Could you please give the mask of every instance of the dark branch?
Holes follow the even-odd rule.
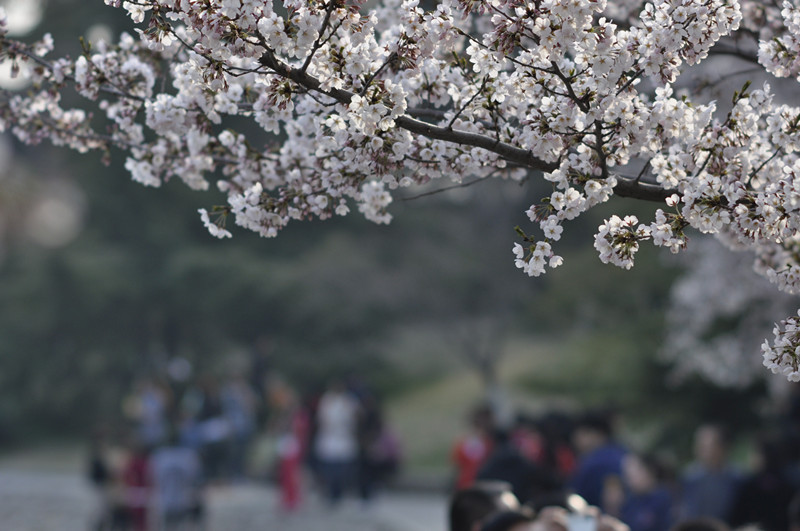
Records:
[[[659,185],[640,182],[630,179],[623,179],[618,177],[618,182],[614,189],[615,194],[619,196],[641,200],[657,202],[663,202],[672,195],[679,192],[674,189],[665,189]]]
[[[501,142],[481,134],[455,130],[433,125],[411,117],[406,114],[395,119],[395,123],[399,127],[434,140],[441,140],[459,144],[482,148],[494,153],[506,160],[536,170],[547,172],[553,171],[558,168],[558,163],[544,161],[534,156],[530,151]],[[316,91],[333,98],[343,104],[349,104],[355,94],[346,90],[335,88],[327,90],[320,88],[320,81],[299,69],[293,68],[276,58],[272,51],[265,46],[266,50],[261,59],[262,64],[273,70],[278,74],[302,86]]]

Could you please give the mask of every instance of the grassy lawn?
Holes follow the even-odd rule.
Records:
[[[459,368],[448,373],[433,383],[397,397],[388,405],[388,420],[402,438],[408,473],[440,474],[444,478],[450,471],[449,455],[452,444],[465,431],[466,417],[470,409],[485,398],[485,391],[476,372],[465,368]],[[544,393],[533,392],[524,385],[533,375],[550,373],[559,364],[560,352],[552,343],[528,338],[519,338],[506,345],[506,353],[499,367],[499,380],[507,390],[510,400],[516,407],[535,412],[554,406],[575,407],[576,402],[565,395],[560,396],[552,394],[549,389]]]

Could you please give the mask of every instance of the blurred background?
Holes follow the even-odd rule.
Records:
[[[194,192],[173,181],[157,191],[131,182],[118,151],[106,167],[98,154],[79,155],[46,145],[27,147],[4,135],[0,146],[0,474],[15,474],[17,494],[62,501],[80,529],[86,529],[84,498],[69,499],[70,485],[89,485],[93,442],[120,446],[131,431],[146,430],[148,399],[156,396],[161,408],[182,419],[200,412],[211,388],[230,389],[237,382],[247,388],[252,424],[238,473],[262,486],[275,479],[287,404],[312,406],[335,380],[379,405],[381,420],[396,436],[402,457],[391,482],[397,492],[421,495],[431,518],[443,519],[444,496],[455,480],[454,445],[469,428],[468,415],[483,403],[506,424],[518,417],[573,416],[592,408],[610,408],[621,415],[620,430],[628,444],[659,453],[678,469],[691,459],[695,428],[708,421],[724,423],[737,435],[736,458],[745,464],[749,443],[764,426],[787,415],[793,389],[769,378],[760,367],[759,342],[796,302],[772,296],[744,265],[731,273],[738,260],[696,236],[697,250],[679,259],[644,246],[631,272],[600,264],[592,245],[594,229],[614,211],[650,217],[655,207],[617,200],[572,222],[555,252],[564,256],[564,266],[538,279],[528,278],[513,265],[514,225],[528,223],[524,211],[545,192],[538,183],[487,182],[431,195],[400,197],[391,205],[392,225],[376,226],[355,215],[322,223],[295,223],[272,241],[239,230],[226,242],[210,237],[195,210],[224,202],[220,195]],[[108,39],[130,28],[122,10],[80,0],[5,0],[13,32],[35,36],[51,31],[59,56],[80,54],[79,38]],[[685,292],[706,297],[703,316]],[[49,528],[30,524],[18,510],[19,529]],[[735,272],[734,285],[712,283]],[[257,500],[260,491],[248,491],[241,500]],[[16,88],[5,70],[4,87]]]

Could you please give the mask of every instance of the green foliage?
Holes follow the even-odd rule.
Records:
[[[110,174],[124,173],[117,165],[98,171],[97,160],[91,157],[68,160],[89,200],[86,228],[77,240],[60,249],[45,250],[23,240],[16,242],[0,267],[0,293],[5,303],[0,310],[0,372],[7,380],[0,390],[0,442],[42,432],[83,433],[95,420],[118,417],[120,401],[136,376],[162,371],[168,357],[179,354],[190,359],[198,371],[226,372],[230,355],[251,349],[257,338],[265,335],[274,341],[274,367],[302,389],[318,385],[333,375],[356,372],[386,394],[399,392],[435,378],[444,367],[427,359],[405,353],[390,340],[434,322],[446,325],[467,316],[494,311],[515,283],[527,285],[527,279],[514,275],[504,248],[483,250],[481,240],[492,240],[490,229],[505,228],[476,217],[470,204],[455,206],[433,200],[398,206],[404,212],[393,227],[377,227],[362,220],[331,222],[323,233],[314,224],[299,224],[277,240],[264,240],[242,233],[231,241],[218,241],[207,234],[194,215],[198,203],[215,201],[213,194],[195,194],[173,183],[156,192]],[[493,282],[498,264],[509,269],[508,281]],[[500,210],[497,197],[483,214],[488,216]],[[46,167],[67,165],[51,161]]]

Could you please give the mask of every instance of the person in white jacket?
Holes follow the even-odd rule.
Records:
[[[357,427],[360,407],[358,401],[346,389],[342,383],[336,382],[329,387],[320,400],[317,412],[317,429],[314,448],[319,465],[319,472],[326,489],[329,501],[334,505],[340,501],[346,489],[353,481],[358,453]]]

